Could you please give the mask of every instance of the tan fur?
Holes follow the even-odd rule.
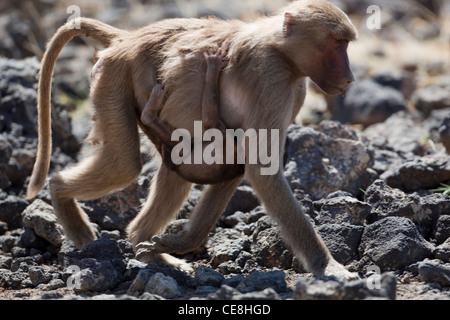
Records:
[[[202,99],[206,65],[203,53],[210,48],[223,48],[228,54],[229,63],[222,73],[219,84],[220,98],[220,118],[228,128],[280,130],[280,145],[282,154],[287,128],[300,108],[305,96],[305,77],[309,76],[326,92],[332,94],[341,93],[353,79],[348,63],[345,45],[356,37],[356,30],[344,13],[324,0],[305,0],[294,2],[275,15],[262,18],[252,23],[214,19],[175,19],[161,21],[126,34],[89,19],[81,18],[81,30],[68,32],[64,25],[50,42],[43,65],[42,82],[48,90],[40,90],[39,119],[41,124],[39,154],[28,196],[33,197],[41,188],[48,170],[49,152],[49,93],[51,73],[59,51],[71,37],[80,34],[104,32],[107,49],[100,53],[102,66],[97,74],[92,93],[97,121],[90,137],[100,142],[96,153],[73,168],[62,172],[53,177],[50,184],[53,204],[66,232],[74,241],[77,247],[81,247],[95,238],[85,215],[76,204],[75,199],[85,200],[94,198],[127,185],[134,180],[140,171],[139,145],[136,114],[141,113],[157,80],[161,80],[165,87],[167,98],[160,114],[160,119],[174,128],[186,128],[193,134],[194,121],[202,120]],[[190,189],[190,183],[162,165],[152,185],[148,201],[128,228],[129,240],[136,246],[142,242],[153,240],[147,248],[149,255],[164,253],[182,253],[192,250],[205,239],[240,182],[240,178],[206,187],[189,223],[180,234],[154,237],[177,212]],[[264,176],[260,174],[261,164],[246,164],[245,175],[266,207],[269,213],[279,224],[286,241],[308,269],[316,274],[332,273],[349,278],[349,273],[334,260],[293,196],[281,169],[273,176]]]
[[[202,85],[203,89],[202,105],[201,109],[202,117],[202,125],[204,129],[218,129],[224,138],[222,145],[215,145],[215,142],[211,142],[214,146],[217,152],[222,149],[223,163],[203,164],[195,164],[194,153],[194,148],[189,149],[190,153],[183,156],[189,158],[191,164],[186,164],[182,163],[177,165],[173,163],[171,156],[172,148],[178,143],[171,141],[171,138],[174,128],[162,121],[159,116],[161,111],[164,106],[164,99],[165,93],[162,85],[157,84],[153,87],[152,92],[141,114],[138,113],[139,123],[140,127],[156,147],[163,159],[163,165],[174,171],[184,179],[191,182],[201,184],[214,184],[236,179],[244,174],[245,166],[237,163],[236,143],[233,143],[228,146],[234,150],[234,164],[225,164],[227,146],[226,135],[226,131],[227,127],[220,118],[219,95],[219,82],[221,69],[228,63],[224,59],[226,53],[220,49],[215,52],[211,49],[204,53],[207,64],[206,75]],[[210,145],[205,143],[202,151]]]

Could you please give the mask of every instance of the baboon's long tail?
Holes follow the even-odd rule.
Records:
[[[51,129],[51,82],[55,64],[58,56],[64,46],[73,38],[79,35],[85,35],[91,37],[102,44],[105,47],[109,47],[115,38],[128,32],[108,25],[93,19],[85,18],[79,18],[79,28],[74,28],[73,24],[69,22],[59,28],[48,44],[42,61],[38,91],[38,132],[39,138],[37,156],[30,182],[27,191],[26,199],[34,198],[42,188],[49,170],[50,160],[52,148]]]

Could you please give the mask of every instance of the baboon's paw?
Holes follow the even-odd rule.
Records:
[[[185,261],[181,259],[176,258],[168,254],[162,253],[158,253],[154,252],[153,247],[153,243],[149,242],[142,242],[136,246],[136,259],[145,263],[155,263],[161,266],[171,267],[185,272],[192,272],[193,270],[190,264]]]
[[[155,236],[152,239],[154,252],[163,253],[175,253],[182,254],[193,250],[192,241],[191,242],[185,232],[181,232],[177,234],[166,234]]]
[[[325,270],[324,274],[327,276],[333,276],[337,278],[338,280],[343,281],[347,281],[356,280],[360,279],[360,278],[357,273],[351,272],[347,270],[344,266],[333,259],[331,259],[328,264]]]

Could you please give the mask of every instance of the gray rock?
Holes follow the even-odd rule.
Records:
[[[382,122],[395,113],[401,111],[406,110],[406,104],[402,93],[388,86],[383,86],[370,79],[364,79],[351,85],[345,94],[342,106],[335,113],[335,119],[344,123],[361,124],[365,127],[375,123]]]
[[[42,300],[62,299],[67,300],[80,300],[82,299],[78,296],[74,295],[69,295],[63,296],[60,292],[56,291],[50,291],[42,294],[39,299]]]
[[[7,252],[11,252],[12,248],[16,246],[17,245],[19,241],[19,237],[12,235],[2,235],[4,236],[0,236],[0,244],[2,251]]]
[[[299,278],[296,284],[294,292],[294,298],[301,300],[359,300],[375,298],[378,299],[388,299],[393,300],[396,296],[396,279],[394,275],[390,273],[383,273],[377,277],[380,277],[374,282],[370,279],[355,280],[344,283],[338,281],[332,278],[322,277],[318,278],[316,277],[308,279],[303,278]]]
[[[288,151],[288,161],[285,167],[285,175],[292,189],[301,189],[306,191],[314,199],[320,199],[333,192],[339,190],[344,190],[356,195],[359,191],[359,188],[367,183],[367,178],[366,171],[369,167],[371,163],[371,158],[367,149],[361,141],[341,138],[336,138],[310,128],[303,128],[299,126],[291,126],[288,131],[289,144],[287,149]],[[348,128],[341,128],[345,133]],[[343,133],[344,137],[349,134]]]
[[[416,109],[422,112],[426,115],[430,114],[432,110],[439,109],[450,108],[450,97],[449,95],[450,87],[436,85],[438,86],[430,86],[417,90],[412,97],[412,101],[415,105]]]
[[[260,206],[258,206],[253,210],[249,212],[247,218],[247,222],[250,223],[256,222],[261,218],[267,215],[267,214],[264,207]]]
[[[241,300],[245,301],[250,300],[281,300],[281,299],[277,292],[272,288],[268,288],[263,290],[259,291],[244,293],[239,293],[233,296],[231,300]],[[268,308],[266,311],[269,312]]]
[[[431,236],[432,231],[441,213],[450,211],[450,199],[442,194],[433,194],[425,196],[420,196],[417,194],[407,194],[398,189],[389,187],[383,180],[376,180],[366,191],[364,200],[372,206],[372,211],[368,221],[372,222],[388,216],[399,216],[409,218],[422,228],[422,230],[427,238]]]
[[[13,261],[12,257],[9,257],[4,255],[0,255],[0,269],[10,269],[11,267],[12,259]]]
[[[154,271],[147,269],[140,269],[137,275],[136,276],[128,289],[127,294],[129,295],[138,296],[142,293],[144,292],[145,288],[146,285],[149,280],[155,273]]]
[[[37,235],[45,239],[52,244],[56,246],[60,246],[62,242],[63,238],[63,230],[61,226],[57,223],[57,219],[54,213],[53,207],[52,207],[41,200],[37,199],[29,206],[23,211],[22,215],[23,225],[34,230]]]
[[[147,283],[145,287],[145,291],[154,294],[161,296],[165,298],[170,299],[176,297],[180,292],[176,280],[171,277],[165,275],[161,273],[156,273],[151,276]]]
[[[260,204],[259,200],[251,187],[242,185],[237,188],[229,202],[226,209],[225,208],[224,216],[230,215],[236,212],[236,211],[240,211],[245,213],[250,211],[256,207]]]
[[[225,225],[229,227],[233,227],[240,223],[246,223],[247,219],[247,217],[244,213],[240,211],[237,211],[232,214],[228,216],[224,216],[222,219]]]
[[[418,270],[419,276],[422,281],[429,282],[436,282],[440,284],[444,287],[450,287],[450,263],[444,263],[439,260],[430,260],[426,259],[418,264]]]
[[[0,221],[0,235],[4,235],[8,230],[8,224],[5,222]]]
[[[42,251],[46,251],[48,246],[52,246],[51,245],[48,241],[41,237],[37,235],[33,229],[26,227],[24,227],[22,233],[20,237],[20,241],[19,243],[21,247],[39,250]]]
[[[450,108],[439,110],[433,110],[430,115],[428,119],[428,125],[429,135],[431,140],[437,143],[441,142],[446,149],[447,153],[450,153]]]
[[[214,293],[209,294],[207,297],[208,300],[232,300],[234,296],[238,295],[241,293],[236,289],[225,284],[221,286],[219,290],[218,290]]]
[[[40,66],[39,61],[34,57],[21,60],[17,60],[0,58],[0,91],[2,92],[1,103],[1,113],[5,120],[5,126],[2,131],[12,133],[18,137],[37,138],[36,117],[37,119],[37,85]],[[81,145],[71,133],[71,120],[69,114],[62,105],[58,104],[52,103],[53,108],[52,113],[52,134],[53,144],[59,147],[65,154],[74,155],[80,150]],[[13,147],[16,149],[28,149],[27,144],[36,147],[36,139],[33,143],[24,139]],[[24,169],[24,167],[18,169]]]
[[[223,280],[222,287],[225,286],[223,285],[235,288],[236,287],[243,281],[245,277],[241,274],[236,274],[232,276]]]
[[[195,272],[195,280],[197,281],[200,286],[205,286],[220,287],[225,278],[222,274],[210,268],[204,267],[199,267]]]
[[[15,149],[12,154],[12,156],[8,164],[7,174],[12,186],[17,186],[22,187],[26,179],[31,175],[36,155],[35,150],[25,149]]]
[[[369,151],[373,158],[373,164],[371,169],[375,171],[378,175],[383,173],[393,167],[399,165],[405,161],[405,156],[391,145],[386,138],[379,135],[375,135],[368,138],[365,136],[365,132],[362,133],[364,142],[367,146]]]
[[[343,286],[340,282],[332,280],[328,281],[315,278],[307,279],[303,278],[299,278],[296,283],[294,294],[295,299],[302,300],[337,300],[342,299],[344,292]]]
[[[122,280],[126,265],[124,257],[117,242],[111,239],[101,238],[87,245],[79,251],[72,246],[69,241],[64,241],[58,256],[60,262],[64,269],[74,267],[80,270],[78,276],[79,284],[78,288],[73,289],[77,292],[98,291],[110,290],[119,284]]]
[[[23,271],[28,272],[29,268],[30,268],[37,265],[42,263],[42,256],[40,255],[31,256],[27,255],[27,256],[18,257],[14,259],[13,260],[11,264],[11,271],[15,272],[16,271]]]
[[[444,243],[436,247],[433,253],[435,257],[436,258],[446,263],[450,262],[450,238],[448,238]]]
[[[84,247],[80,250],[76,250],[71,242],[66,240],[64,241],[60,251],[58,254],[58,258],[61,265],[65,268],[71,265],[75,265],[84,259],[107,260],[111,261],[115,263],[124,267],[126,266],[124,259],[123,254],[118,244],[115,240],[104,238],[100,238],[90,243]]]
[[[347,224],[325,224],[318,227],[317,230],[321,236],[332,255],[337,261],[343,264],[347,264],[353,260],[358,258],[358,249],[364,228],[363,226],[359,226]]]
[[[2,135],[0,135],[0,185],[0,189],[7,189],[11,184],[7,174],[8,166],[12,153],[12,147],[6,138]]]
[[[184,219],[188,218],[193,210],[194,210],[194,208],[197,204],[203,190],[199,190],[197,185],[193,185],[190,193],[187,200],[184,202],[179,212],[178,217]]]
[[[414,224],[410,219],[401,217],[387,217],[368,226],[364,229],[358,251],[361,257],[366,257],[382,270],[401,270],[413,263],[424,259],[431,256],[434,247],[424,239],[417,230]]]
[[[122,279],[124,270],[115,264],[114,261],[102,260],[98,260],[90,258],[85,258],[80,261],[79,269],[80,268],[80,272],[77,276],[79,280],[79,286],[75,286],[74,291],[78,293],[92,291],[98,291],[100,292],[112,289],[119,285]]]
[[[430,189],[439,186],[440,183],[444,183],[450,180],[450,157],[439,153],[431,155],[412,159],[406,161],[402,164],[387,171],[381,175],[381,179],[385,180],[388,185],[392,187],[408,191],[413,191],[421,189]]]
[[[401,92],[406,99],[409,99],[414,91],[416,90],[416,79],[415,75],[411,72],[407,71],[402,71],[402,72],[390,70],[388,71],[383,71],[373,77],[374,81],[383,86],[387,86],[392,88]]]
[[[22,288],[22,282],[29,281],[29,277],[28,272],[20,272],[22,271],[15,272],[5,269],[0,269],[0,287],[8,289],[13,289],[13,290]]]
[[[141,186],[134,182],[132,185],[122,190],[110,194],[95,200],[86,202],[85,205],[88,209],[86,211],[92,222],[98,224],[102,229],[109,230],[124,230],[129,223],[137,214],[142,204],[139,196]]]
[[[274,271],[266,272],[256,271],[251,273],[236,287],[240,292],[245,293],[264,290],[270,288],[274,290],[279,293],[285,292],[287,290],[287,286],[284,271],[278,270]]]
[[[66,283],[61,279],[53,279],[45,286],[46,290],[55,290],[61,288],[66,287]]]
[[[450,215],[442,215],[437,219],[436,224],[433,230],[433,236],[436,240],[438,244],[442,244],[443,243],[449,238],[450,238]]]
[[[144,292],[143,294],[139,296],[139,300],[149,300],[156,301],[165,300],[164,298],[158,295],[149,293],[148,292]]]
[[[4,199],[0,199],[0,220],[5,222],[8,224],[8,228],[11,230],[22,227],[22,218],[21,213],[26,209],[29,204],[29,202],[19,197],[10,195]]]
[[[372,208],[369,204],[362,202],[352,197],[346,196],[339,196],[337,197],[329,198],[322,202],[321,210],[315,220],[318,224],[331,223],[345,223],[357,225],[364,225],[366,219],[371,212]]]
[[[364,139],[368,139],[369,141],[374,147],[371,151],[374,151],[375,156],[381,157],[381,152],[387,153],[389,151],[393,152],[403,160],[411,157],[414,155],[422,156],[425,152],[423,145],[423,133],[426,129],[423,124],[423,120],[419,117],[405,111],[396,113],[391,116],[383,122],[375,124],[365,129],[361,134]],[[395,156],[387,154],[394,160],[395,160]]]
[[[212,238],[208,240],[206,247],[208,248],[209,253],[211,257],[211,266],[216,267],[222,263],[228,261],[234,261],[237,257],[241,251],[249,251],[250,247],[250,242],[248,238],[240,232],[233,229],[224,229],[224,230],[217,232]]]
[[[269,267],[276,267],[282,269],[287,269],[291,267],[292,263],[293,255],[290,249],[286,245],[281,237],[279,229],[275,227],[270,227],[257,233],[256,237],[251,246],[251,252],[255,260],[260,266]]]
[[[29,271],[29,276],[33,286],[37,286],[40,284],[45,284],[51,281],[52,280],[52,276],[50,273],[46,272],[44,268],[40,266],[34,266],[29,268],[28,273]]]

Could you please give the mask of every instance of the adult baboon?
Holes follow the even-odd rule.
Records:
[[[279,225],[285,240],[307,269],[315,274],[332,273],[338,276],[350,277],[350,273],[334,260],[295,199],[283,174],[281,157],[287,129],[302,106],[305,95],[305,81],[308,76],[327,94],[340,94],[354,79],[350,69],[346,50],[349,42],[355,38],[356,31],[350,20],[341,10],[324,0],[302,0],[293,2],[277,14],[246,23],[237,20],[225,21],[213,18],[199,19],[173,19],[161,21],[131,32],[120,30],[94,20],[80,18],[80,29],[70,29],[67,24],[59,29],[50,42],[43,59],[39,90],[39,144],[37,160],[28,190],[28,198],[34,197],[43,186],[48,171],[51,149],[50,110],[50,94],[51,78],[57,57],[63,46],[73,37],[83,34],[96,39],[107,48],[100,53],[101,67],[95,73],[91,93],[95,109],[95,123],[88,138],[98,144],[95,152],[75,166],[53,176],[49,182],[54,209],[69,238],[80,248],[96,238],[85,214],[74,200],[90,200],[127,186],[136,179],[141,170],[137,117],[143,109],[155,84],[160,80],[164,84],[167,98],[158,117],[173,128],[183,128],[193,134],[194,122],[202,119],[201,106],[206,66],[204,52],[211,48],[223,48],[227,53],[228,64],[221,74],[219,87],[220,93],[220,118],[228,128],[279,130],[280,169],[274,175],[261,175],[262,163],[245,163],[245,178],[249,181],[271,216]],[[152,241],[142,250],[147,251],[149,259],[171,259],[164,253],[185,253],[197,247],[208,235],[240,182],[240,178],[206,186],[189,222],[179,234],[156,236],[176,214],[190,191],[191,184],[163,164],[153,179],[148,200],[138,215],[128,227],[129,239],[136,246],[142,242]]]

